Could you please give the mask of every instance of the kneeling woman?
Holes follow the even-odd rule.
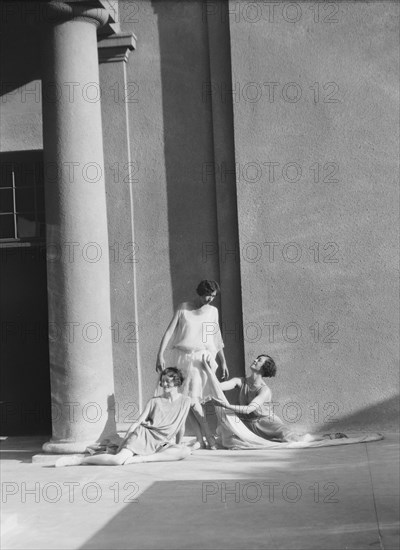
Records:
[[[231,405],[226,401],[213,397],[212,398],[214,405],[234,412],[251,432],[264,439],[282,442],[305,441],[310,441],[316,439],[311,435],[302,436],[291,431],[279,417],[274,414],[269,405],[272,400],[271,390],[264,381],[263,378],[274,377],[276,374],[276,366],[274,360],[267,355],[259,355],[250,366],[250,375],[245,378],[232,378],[231,380],[220,383],[220,386],[223,391],[228,391],[236,387],[240,388],[239,401],[239,405]],[[210,365],[205,360],[205,365],[210,369]]]
[[[78,465],[119,465],[143,462],[156,462],[181,460],[191,454],[191,448],[179,445],[182,436],[186,418],[190,409],[191,399],[179,393],[177,388],[183,384],[183,376],[180,370],[172,367],[164,370],[160,377],[160,385],[163,389],[163,395],[151,398],[137,421],[132,424],[118,449],[116,454],[102,454],[84,457],[74,455],[63,457],[57,460],[55,467]]]

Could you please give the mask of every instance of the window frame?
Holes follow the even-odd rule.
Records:
[[[27,150],[24,151],[0,152],[0,160],[1,178],[7,169],[5,165],[11,165],[11,185],[1,185],[0,190],[12,190],[12,210],[0,212],[0,216],[13,216],[13,225],[14,237],[3,237],[0,233],[0,248],[16,247],[20,246],[27,247],[45,244],[45,234],[40,235],[41,224],[45,224],[45,207],[43,204],[43,209],[39,209],[38,198],[38,190],[42,187],[44,195],[44,176],[40,180],[40,175],[43,175],[44,164],[43,159],[43,150]],[[19,236],[18,223],[18,216],[28,214],[33,215],[35,226],[35,236]],[[33,210],[18,211],[17,190],[33,189]],[[16,178],[17,171],[13,165],[20,167],[26,166],[33,169],[33,185],[18,185]]]

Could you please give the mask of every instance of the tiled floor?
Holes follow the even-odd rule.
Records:
[[[84,466],[56,469],[46,464],[31,464],[31,456],[41,448],[38,439],[10,439],[4,442],[1,465],[2,483],[3,548],[58,549],[92,548],[171,549],[191,548],[196,549],[330,549],[397,549],[399,542],[399,435],[391,433],[382,441],[331,448],[264,451],[199,451],[184,461],[173,463],[142,464],[123,467],[104,467]]]

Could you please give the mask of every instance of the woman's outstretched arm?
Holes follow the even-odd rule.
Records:
[[[248,415],[260,413],[263,404],[270,401],[271,393],[270,389],[268,387],[264,387],[260,392],[257,397],[253,400],[247,405],[232,405],[223,401],[213,397],[212,400],[215,406],[219,406],[226,409],[234,412],[237,414]]]
[[[156,368],[157,371],[160,372],[165,369],[165,364],[164,353],[169,341],[173,334],[177,325],[179,318],[179,308],[175,313],[167,328],[161,341],[157,357]]]
[[[220,382],[220,386],[223,391],[228,391],[234,389],[235,387],[239,387],[239,389],[242,385],[242,379],[237,377],[231,379],[224,382]]]
[[[143,411],[137,420],[131,424],[131,425],[126,432],[124,439],[122,441],[119,446],[116,453],[120,452],[123,446],[128,438],[142,422],[144,422],[148,416],[150,412],[151,404],[149,400]]]

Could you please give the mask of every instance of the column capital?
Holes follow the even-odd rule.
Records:
[[[119,33],[111,36],[98,42],[98,47],[99,63],[117,62],[127,62],[129,54],[129,52],[136,49],[136,38],[134,34],[130,33]]]
[[[98,28],[102,27],[107,24],[109,17],[109,12],[105,9],[101,7],[93,7],[93,2],[74,2],[70,3],[56,0],[52,0],[43,6],[45,21],[48,24],[57,24],[72,20],[85,21],[94,24]]]

